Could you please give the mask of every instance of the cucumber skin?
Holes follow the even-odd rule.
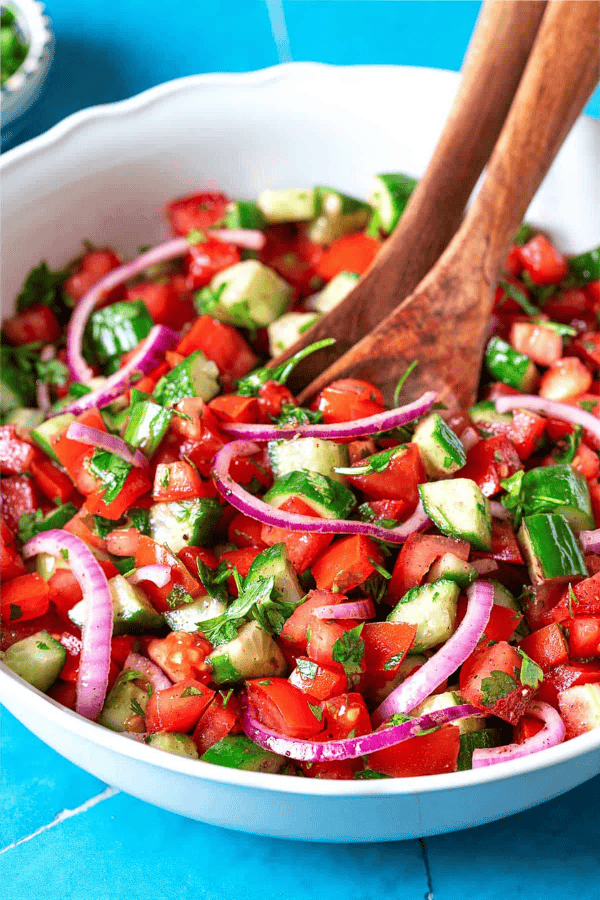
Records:
[[[228,735],[209,748],[201,757],[201,761],[223,766],[250,771],[274,773],[280,772],[288,763],[287,759],[257,746],[248,738],[243,735]]]
[[[46,631],[42,630],[11,645],[6,651],[2,660],[4,664],[28,683],[39,690],[45,692],[52,686],[58,677],[66,660],[66,649]]]

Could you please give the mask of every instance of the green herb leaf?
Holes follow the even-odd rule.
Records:
[[[334,661],[341,663],[347,675],[358,674],[362,671],[362,663],[365,651],[365,647],[364,640],[360,637],[365,623],[361,623],[345,633],[334,642],[332,653],[332,657]]]
[[[528,316],[540,316],[540,309],[531,303],[524,291],[521,290],[516,286],[504,280],[500,280],[498,285],[503,289],[506,296],[518,303]],[[501,307],[503,300],[497,305]]]
[[[481,686],[482,703],[487,708],[493,707],[499,700],[504,698],[514,691],[518,686],[517,681],[510,675],[500,670],[495,670],[491,672],[489,677],[482,679]]]
[[[104,487],[103,501],[108,505],[116,499],[124,485],[131,469],[131,465],[109,451],[96,449],[88,464],[90,473],[97,478]]]
[[[320,723],[323,719],[323,711],[321,707],[317,704],[313,704],[309,702],[308,705],[311,710]]]
[[[319,410],[314,411],[301,407],[297,407],[290,404],[283,404],[281,413],[275,420],[276,424],[280,426],[291,425],[298,425],[317,424],[321,422],[323,418],[323,413]]]
[[[536,690],[543,680],[543,672],[540,666],[536,663],[520,648],[516,648],[522,659],[522,663],[519,677],[522,685],[530,687]]]
[[[418,361],[414,359],[400,378],[396,386],[394,393],[394,405],[398,407],[400,394],[402,389],[408,378],[418,365]]]
[[[299,362],[311,354],[335,343],[335,339],[323,339],[303,348],[282,364],[273,368],[263,367],[255,370],[236,382],[237,393],[241,396],[257,396],[260,387],[268,381],[274,381],[284,385],[295,367]]]

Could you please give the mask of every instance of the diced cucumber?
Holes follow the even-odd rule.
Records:
[[[588,574],[582,551],[576,538],[565,517],[559,514],[545,514],[539,513],[525,517],[517,536],[529,573],[531,581],[538,584],[551,580],[566,581],[571,577],[580,575],[586,578]]]
[[[294,568],[289,560],[285,544],[280,543],[271,546],[262,551],[253,561],[245,581],[246,585],[260,578],[274,577],[274,587],[283,601],[294,604],[298,604],[303,600],[305,593],[301,588]]]
[[[269,352],[271,357],[275,357],[290,347],[316,322],[319,317],[317,313],[291,312],[283,315],[277,319],[268,326]]]
[[[468,563],[451,553],[446,553],[433,563],[429,570],[427,577],[427,581],[432,583],[442,579],[447,579],[456,583],[461,589],[465,589],[477,579],[478,575],[478,570]]]
[[[7,649],[2,660],[4,664],[31,685],[43,692],[47,691],[54,683],[58,677],[66,661],[66,651],[64,646],[53,638],[47,630],[43,630],[14,643]]]
[[[169,610],[164,613],[164,619],[172,631],[195,632],[201,630],[200,623],[217,617],[225,613],[227,606],[225,602],[215,597],[203,596],[190,603]]]
[[[7,415],[5,419],[6,424],[11,424],[24,429],[32,429],[37,427],[44,421],[45,415],[43,411],[38,409],[25,407],[11,410]]]
[[[229,203],[226,208],[224,223],[223,224],[225,228],[234,229],[256,229],[261,230],[266,226],[265,217],[258,204],[251,201],[239,201]]]
[[[293,289],[274,270],[256,260],[245,260],[221,271],[212,280],[208,289],[201,290],[197,296],[197,308],[199,313],[207,313],[224,322],[247,328],[266,327],[284,313],[291,299]]]
[[[65,434],[75,417],[72,413],[65,413],[51,418],[32,429],[30,433],[33,440],[50,458],[59,463],[59,461],[52,447],[52,442]]]
[[[558,700],[560,712],[570,734],[576,736],[600,727],[600,683],[594,683],[581,685],[575,685],[560,692]]]
[[[119,301],[91,312],[86,330],[86,337],[92,350],[101,364],[105,364],[119,358],[122,354],[137,348],[140,342],[147,337],[154,324],[149,312],[143,300]]]
[[[443,642],[453,634],[456,617],[457,605],[460,589],[454,581],[441,580],[431,584],[423,584],[408,591],[386,619],[391,622],[404,622],[418,626],[412,650],[417,653]]]
[[[186,734],[173,732],[169,733],[159,733],[149,734],[145,739],[145,743],[157,749],[173,754],[197,760],[199,759],[198,751],[192,737]]]
[[[432,712],[466,704],[467,701],[458,693],[454,691],[445,691],[445,692],[432,695],[424,700],[410,712],[411,717],[418,717]],[[485,722],[483,717],[470,716],[454,720],[450,723],[459,729],[460,735],[480,731],[484,728]]]
[[[150,535],[157,543],[167,545],[175,555],[187,545],[200,546],[210,541],[221,516],[222,508],[215,498],[197,498],[192,500],[159,502],[152,505],[149,516]]]
[[[274,478],[279,479],[291,472],[304,470],[323,475],[340,483],[344,483],[344,477],[336,472],[335,468],[345,468],[348,464],[348,453],[347,446],[319,438],[297,438],[291,441],[285,440],[268,442],[268,452]]]
[[[129,633],[142,633],[161,629],[165,623],[163,616],[156,611],[141,588],[128,582],[122,574],[109,579],[108,584],[113,604],[113,634],[117,635]],[[76,625],[81,628],[84,622],[86,601],[84,599],[71,608],[68,614],[71,621]]]
[[[370,202],[374,209],[383,230],[388,234],[394,229],[406,207],[413,191],[418,184],[418,180],[404,174],[396,172],[381,174],[374,177],[370,198]]]
[[[406,680],[409,675],[418,668],[427,662],[428,657],[424,655],[415,653],[406,656],[401,663],[396,673],[393,678],[376,687],[370,688],[368,692],[368,699],[370,703],[374,708],[380,705],[392,692],[397,687]]]
[[[263,497],[263,501],[277,508],[293,497],[301,499],[321,517],[335,519],[342,519],[348,516],[356,504],[356,500],[349,488],[345,485],[317,472],[301,471],[291,471],[276,481],[270,489]]]
[[[444,535],[468,541],[476,549],[485,551],[491,549],[492,527],[492,519],[489,501],[475,482],[470,479],[457,478],[450,480],[422,484],[418,487],[425,511]]]
[[[513,349],[510,344],[494,335],[489,341],[485,353],[485,364],[488,371],[493,378],[507,385],[525,393],[530,393],[536,385],[538,378],[538,371],[532,360],[525,355]]]
[[[457,771],[462,771],[472,769],[472,758],[474,749],[485,749],[502,745],[504,741],[501,728],[483,728],[483,730],[464,733],[460,735],[460,748],[457,763]]]
[[[227,735],[208,749],[201,757],[201,761],[227,767],[259,772],[274,773],[281,772],[290,762],[284,757],[259,747],[244,735]]]
[[[233,640],[216,648],[205,660],[212,668],[212,681],[217,684],[237,682],[248,678],[284,675],[287,667],[285,659],[277,644],[258,622],[252,620],[242,626]]]
[[[503,585],[498,581],[490,579],[490,581],[493,586],[493,600],[494,604],[508,608],[520,613],[521,611],[519,604],[513,594]]]
[[[469,408],[469,417],[479,430],[484,437],[492,436],[496,433],[493,426],[499,424],[509,427],[514,417],[511,412],[501,414],[496,411],[493,401],[482,401]]]
[[[124,435],[124,439],[131,447],[140,448],[149,458],[156,451],[169,426],[173,414],[168,410],[157,404],[150,401],[142,401],[134,405],[128,417],[127,426]]]
[[[215,363],[207,359],[201,350],[197,350],[180,363],[159,381],[154,391],[154,396],[159,404],[163,406],[173,406],[181,400],[190,397],[198,397],[207,402],[217,395],[220,389],[218,379],[219,372]]]
[[[347,296],[357,283],[360,277],[357,273],[344,271],[335,276],[321,291],[310,298],[310,308],[320,313],[324,314],[330,311],[336,306]]]
[[[323,244],[329,244],[346,234],[361,230],[367,225],[373,209],[369,204],[329,187],[319,186],[316,190],[318,197],[318,214],[308,227],[308,235],[312,241]]]
[[[99,724],[116,732],[132,731],[142,734],[145,730],[145,725],[143,721],[133,723],[134,719],[144,716],[149,698],[149,684],[140,674],[129,668],[121,672],[106,699],[98,720]]]
[[[59,556],[57,557],[51,554],[45,553],[39,553],[36,558],[36,571],[46,582],[50,579],[57,569],[70,569],[69,563]]]
[[[526,514],[544,513],[555,513],[563,515],[576,534],[583,530],[590,530],[596,526],[592,510],[589,486],[584,476],[569,464],[559,464],[557,465],[534,468],[525,473],[521,481],[520,496]]]
[[[316,216],[318,200],[316,189],[266,189],[258,195],[258,205],[268,224],[302,221],[308,221]]]
[[[447,477],[463,467],[466,462],[466,454],[464,446],[456,434],[446,423],[437,412],[428,416],[418,424],[411,439],[419,448],[427,474],[431,478],[440,478]]]

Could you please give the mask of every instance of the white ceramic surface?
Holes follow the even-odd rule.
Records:
[[[78,253],[83,238],[129,253],[166,235],[160,213],[167,199],[204,187],[221,188],[238,197],[254,197],[261,188],[327,183],[365,197],[372,173],[400,169],[417,176],[424,170],[457,87],[456,74],[434,70],[388,67],[337,68],[313,64],[292,64],[252,74],[196,76],[164,85],[122,103],[77,113],[42,136],[4,155],[0,163],[2,182],[2,307],[6,314],[28,270],[42,259],[57,267]],[[193,818],[240,830],[305,840],[348,841],[394,840],[456,830],[504,817],[563,793],[600,772],[600,729],[526,759],[481,770],[421,778],[360,782],[321,781],[231,770],[176,757],[132,741],[77,716],[24,683],[0,664],[0,701],[33,732],[66,757],[103,780],[149,802]],[[584,251],[600,243],[600,122],[582,119],[577,123],[530,210],[527,219],[546,228],[566,252]],[[390,116],[390,97],[397,98],[397,115]]]

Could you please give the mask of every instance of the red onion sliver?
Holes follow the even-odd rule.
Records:
[[[374,617],[376,610],[373,602],[370,598],[366,598],[337,605],[328,605],[316,608],[313,613],[318,619],[350,619],[357,620],[368,619]]]
[[[265,727],[254,718],[246,708],[242,714],[242,724],[246,735],[255,743],[262,748],[292,759],[309,762],[351,759],[393,746],[417,735],[421,732],[461,718],[485,715],[480,710],[473,706],[466,704],[432,712],[398,725],[353,738],[329,741],[307,741],[281,735]]]
[[[437,397],[437,392],[429,391],[413,402],[401,407],[351,422],[331,424],[287,425],[283,426],[254,424],[223,424],[221,428],[236,438],[261,441],[291,439],[298,435],[305,437],[319,437],[330,440],[352,438],[390,430],[420,417],[430,409]]]
[[[230,505],[252,518],[265,524],[272,525],[294,531],[307,531],[313,533],[352,534],[363,534],[391,543],[403,543],[409,535],[426,527],[430,522],[420,502],[411,518],[394,528],[388,529],[369,523],[350,520],[328,519],[282,512],[249,493],[233,480],[228,470],[234,457],[251,455],[261,449],[257,445],[246,441],[235,441],[227,444],[217,452],[214,461],[212,475],[217,488]]]
[[[467,452],[482,439],[479,434],[473,427],[469,426],[460,434],[460,439],[464,447]]]
[[[493,748],[477,749],[473,751],[472,763],[473,769],[476,769],[523,757],[560,744],[564,739],[566,732],[566,728],[562,719],[557,711],[547,703],[534,700],[527,709],[525,714],[541,720],[544,724],[544,728],[538,733],[519,744],[511,744]]]
[[[245,249],[260,250],[264,247],[266,239],[262,231],[247,229],[209,229],[208,233],[213,237],[224,242],[236,245]]]
[[[172,575],[170,566],[157,564],[151,564],[146,566],[142,566],[126,578],[133,586],[143,581],[150,581],[158,587],[164,587],[171,579]]]
[[[77,399],[60,412],[78,414],[92,407],[102,408],[110,403],[128,389],[134,376],[139,373],[146,375],[153,371],[164,359],[164,352],[175,348],[179,340],[177,333],[168,327],[161,325],[155,325],[126,365],[109,377],[101,387]]]
[[[455,632],[429,660],[395,689],[373,713],[372,720],[375,726],[386,720],[395,713],[406,714],[434,692],[436,688],[464,662],[476,648],[488,622],[493,604],[493,586],[488,582],[477,581],[467,591],[468,601],[467,610],[464,618]]]
[[[126,462],[136,467],[148,467],[148,461],[139,449],[132,452],[124,440],[116,436],[74,421],[69,426],[66,434],[67,438],[111,452]]]
[[[153,692],[161,691],[172,686],[172,682],[165,674],[159,666],[147,658],[131,650],[124,663],[123,670],[133,670],[141,673],[147,680],[152,688]]]
[[[492,517],[504,521],[513,519],[513,515],[512,511],[503,506],[501,502],[490,500],[490,509]]]
[[[51,407],[50,394],[50,386],[48,382],[38,379],[36,382],[36,400],[38,408],[45,412]],[[46,362],[52,360],[55,356],[56,351],[54,345],[47,345],[41,349],[40,356],[40,362]]]
[[[469,564],[478,571],[478,576],[488,576],[493,573],[498,572],[500,567],[497,561],[492,559],[483,558],[471,560]]]
[[[54,529],[39,534],[23,546],[23,557],[29,558],[43,552],[56,557],[67,552],[69,567],[81,587],[85,604],[85,615],[82,630],[82,649],[77,684],[76,712],[95,721],[100,713],[106,694],[110,662],[113,621],[113,605],[106,576],[98,562],[83,541],[64,530]]]
[[[560,401],[553,401],[534,395],[505,395],[494,400],[497,412],[501,413],[516,409],[527,409],[544,413],[548,416],[574,424],[580,425],[594,436],[600,444],[600,419],[588,412],[579,408]]]
[[[596,529],[592,531],[582,531],[579,536],[582,547],[586,552],[596,553],[600,553],[600,529]]]

